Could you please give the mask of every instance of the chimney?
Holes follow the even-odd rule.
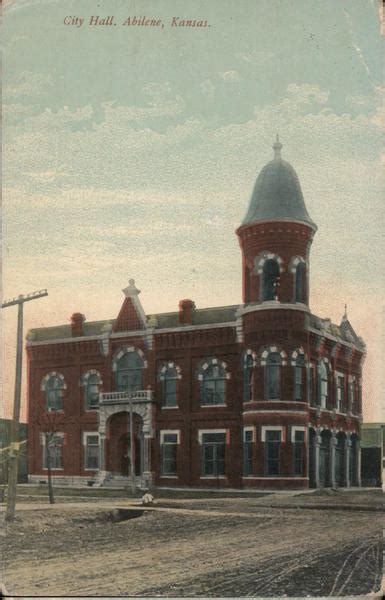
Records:
[[[85,320],[85,316],[83,314],[79,313],[74,313],[71,317],[71,329],[72,337],[79,337],[83,335],[83,324]]]
[[[188,299],[183,299],[179,301],[179,320],[180,324],[188,325],[192,325],[193,316],[193,312],[195,309],[195,304],[192,300]]]

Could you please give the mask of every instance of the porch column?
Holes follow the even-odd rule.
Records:
[[[357,483],[358,487],[361,487],[361,447],[360,442],[361,441],[357,440],[355,445],[356,457],[356,462],[357,474],[356,472]]]
[[[336,487],[336,472],[335,474],[336,466],[336,451],[337,439],[336,434],[333,430],[331,435],[330,442],[330,479],[331,487],[334,488]]]
[[[322,440],[321,436],[317,433],[315,437],[315,453],[314,468],[315,474],[314,472],[316,488],[320,488],[320,448]]]
[[[145,432],[143,438],[143,481],[146,486],[150,487],[152,483],[151,460],[151,439],[152,439],[150,434]]]
[[[350,434],[348,433],[346,434],[345,445],[345,483],[346,487],[350,487],[351,482],[350,481],[350,456],[352,443],[350,439]]]
[[[100,433],[99,436],[99,471],[105,471],[105,433]]]

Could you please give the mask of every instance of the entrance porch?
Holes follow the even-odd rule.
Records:
[[[100,469],[96,479],[96,486],[111,485],[113,481],[119,486],[123,486],[131,482],[140,487],[150,487],[154,477],[151,466],[151,440],[154,436],[153,417],[153,399],[151,390],[142,390],[133,392],[109,392],[100,394],[99,407],[99,461]],[[131,445],[131,433],[134,437]]]

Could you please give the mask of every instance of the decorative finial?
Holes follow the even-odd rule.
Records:
[[[343,320],[347,320],[347,304],[345,303],[344,307],[344,311]]]
[[[281,158],[281,151],[283,146],[282,145],[279,139],[279,136],[277,132],[276,136],[276,140],[273,145],[274,154],[274,158],[277,159]]]
[[[126,288],[122,290],[126,297],[128,297],[137,296],[140,292],[141,291],[137,289],[135,285],[135,280],[131,278],[130,280],[129,278],[129,284]]]

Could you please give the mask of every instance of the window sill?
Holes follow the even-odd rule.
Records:
[[[287,480],[291,480],[295,479],[300,480],[306,480],[310,479],[308,477],[300,476],[279,476],[281,475],[273,476],[269,476],[260,475],[256,476],[243,476],[242,479],[250,479],[267,480],[271,479],[272,480],[282,479]]]
[[[160,475],[160,479],[177,479],[180,478],[176,475]]]
[[[161,406],[162,411],[163,409],[168,410],[178,410],[179,408],[179,406]]]
[[[217,475],[219,476],[211,475],[202,475],[201,474],[200,479],[213,479],[215,480],[219,479],[226,480],[227,478],[227,476],[223,475]]]
[[[64,468],[63,467],[59,468],[54,468],[52,466],[50,470],[53,471],[64,471]],[[44,468],[41,470],[46,471],[48,472],[48,468]]]
[[[227,404],[200,404],[200,407],[203,408],[210,408],[223,407],[227,407]]]

